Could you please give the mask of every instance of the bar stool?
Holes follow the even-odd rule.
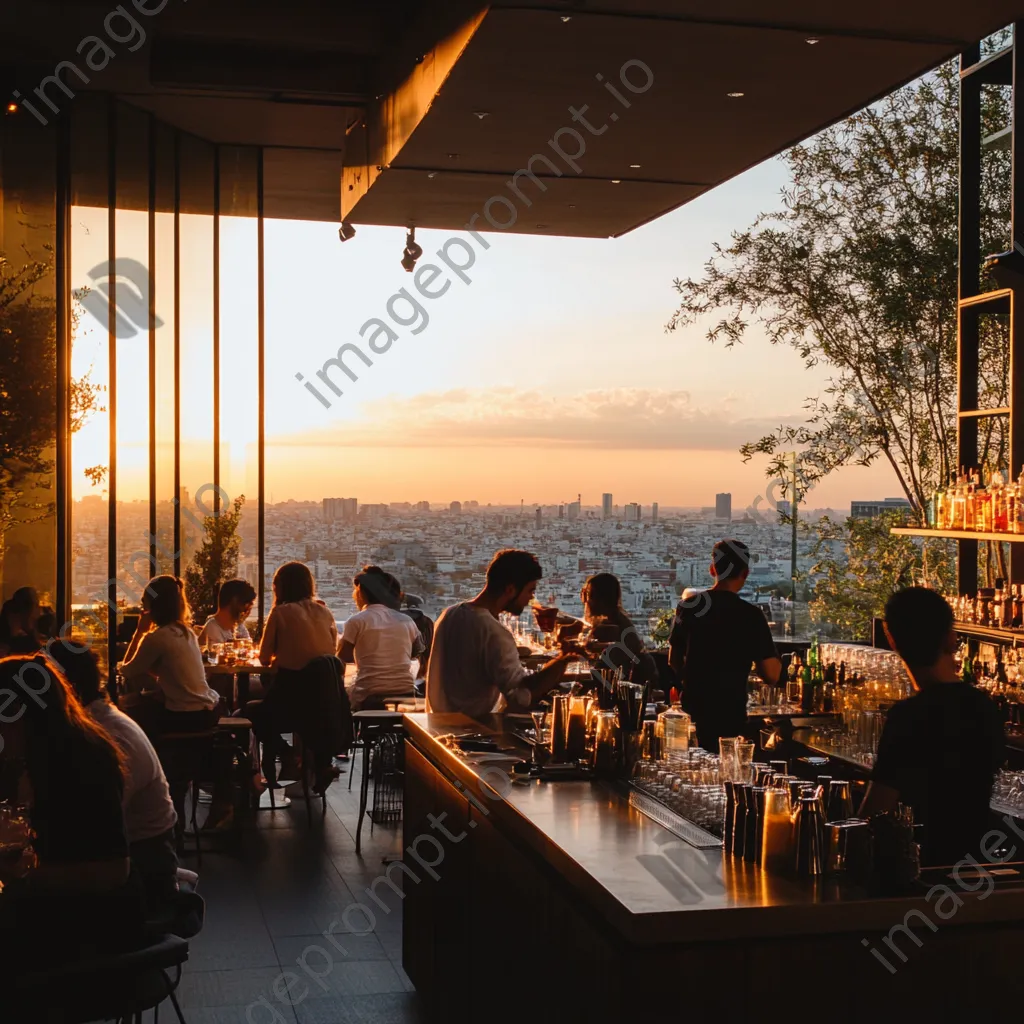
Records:
[[[176,840],[179,854],[184,851],[185,817],[185,797],[191,789],[192,802],[190,820],[197,859],[201,863],[202,853],[196,815],[199,801],[200,783],[211,776],[215,741],[218,734],[218,727],[197,732],[166,733],[156,738],[155,747],[166,777],[178,818],[176,826]]]
[[[403,713],[388,711],[370,711],[353,712],[353,720],[357,727],[363,746],[363,768],[361,780],[360,798],[355,850],[359,854],[361,847],[361,831],[366,811],[370,774],[371,751],[378,746],[384,736],[402,731],[404,719]]]

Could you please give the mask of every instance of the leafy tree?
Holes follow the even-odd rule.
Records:
[[[740,448],[746,460],[759,453],[769,456],[768,477],[786,477],[788,452],[800,449],[802,492],[839,466],[887,461],[912,506],[920,511],[937,484],[956,470],[956,395],[959,79],[957,66],[951,62],[785,154],[792,181],[783,190],[781,211],[760,215],[749,229],[734,234],[728,246],[717,245],[701,279],[674,282],[682,298],[666,329],[690,327],[719,312],[707,339],[737,346],[755,321],[773,345],[787,346],[799,353],[808,368],[821,364],[832,371],[825,394],[807,398],[805,423],[785,426]],[[986,150],[982,190],[982,253],[1008,249],[1010,205],[1008,151]],[[1008,365],[1004,317],[983,319],[981,403],[1005,406]],[[1001,417],[981,421],[982,458],[997,467],[1007,465],[1007,426]],[[1007,125],[1008,92],[993,88],[983,92],[983,136],[993,134]]]
[[[36,294],[36,286],[53,273],[52,251],[47,249],[44,259],[35,259],[26,251],[26,262],[16,267],[0,252],[0,537],[13,528],[53,516],[55,503],[40,497],[40,491],[50,486],[54,469],[55,414],[58,383],[56,377],[56,312],[54,299]],[[71,382],[71,427],[74,432],[98,406],[101,389],[87,375]]]
[[[891,534],[891,527],[905,524],[906,514],[887,512],[872,518],[848,518],[844,525],[823,517],[816,526],[817,538],[812,551],[816,561],[810,572],[817,578],[810,607],[812,621],[828,625],[836,639],[870,640],[871,618],[882,615],[886,601],[896,591],[911,585],[928,585],[940,590],[951,588],[955,577],[954,561],[948,542],[931,543],[926,547],[905,536]]]
[[[217,593],[220,582],[237,575],[241,539],[238,534],[241,510],[245,500],[244,495],[235,498],[230,508],[220,509],[217,515],[204,516],[204,534],[202,543],[185,571],[185,591],[195,622],[202,622],[217,611]]]

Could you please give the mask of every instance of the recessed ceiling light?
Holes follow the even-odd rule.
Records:
[[[571,20],[571,16],[565,15],[560,17],[562,18],[560,19],[563,23],[569,23]]]
[[[482,120],[489,115],[489,111],[482,110],[474,111],[474,115],[479,119]]]
[[[734,91],[726,94],[730,98],[741,98],[745,96],[745,93],[740,91]]]
[[[432,179],[436,177],[436,173],[435,171],[431,171],[427,173],[427,175],[428,179]]]
[[[545,229],[549,226],[545,223],[539,223],[535,226],[539,229]]]
[[[610,183],[617,184],[621,183],[621,179],[612,179]]]
[[[448,153],[447,158],[451,160],[458,159],[459,155],[458,153]]]
[[[628,166],[632,169],[640,169],[641,165],[637,163],[635,163]]]
[[[821,41],[817,38],[812,38],[807,38],[806,41],[809,45],[816,45]]]
[[[574,204],[568,204],[568,209],[572,210],[576,208],[576,205]]]

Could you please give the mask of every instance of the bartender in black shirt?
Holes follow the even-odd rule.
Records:
[[[720,737],[742,735],[746,728],[747,685],[752,663],[765,683],[778,685],[782,669],[767,620],[758,608],[738,596],[749,574],[750,551],[740,540],[722,540],[715,544],[710,572],[715,580],[712,589],[699,592],[679,602],[670,639],[669,663],[683,683],[683,706],[695,723],[700,746],[713,753],[718,751]]]
[[[954,659],[958,644],[949,603],[933,590],[913,587],[894,594],[886,604],[884,625],[887,637],[906,665],[917,692],[888,711],[877,753],[872,780],[861,809],[862,817],[895,808],[899,802],[913,807],[915,823],[922,824],[921,859],[926,865],[951,865],[968,855],[977,855],[988,824],[993,778],[1006,756],[1002,715],[986,693],[959,680]]]

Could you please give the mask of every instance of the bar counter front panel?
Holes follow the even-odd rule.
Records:
[[[606,783],[562,781],[511,784],[509,762],[489,765],[459,756],[435,738],[453,732],[494,732],[503,745],[515,743],[496,718],[483,724],[458,715],[406,715],[403,899],[403,965],[434,1020],[480,1015],[480,1020],[613,1020],[618,1013],[641,1019],[649,1013],[718,1014],[722,1020],[864,1020],[889,1008],[938,1014],[938,1020],[1010,1008],[1024,993],[1024,889],[1016,886],[991,891],[983,879],[929,879],[948,884],[951,895],[888,899],[863,897],[826,880],[801,882],[766,873],[714,851],[696,849],[629,806],[626,794]]]

